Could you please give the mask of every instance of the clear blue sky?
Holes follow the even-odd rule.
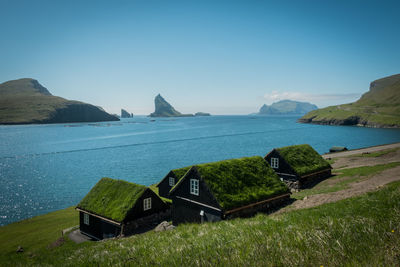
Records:
[[[99,105],[112,113],[119,113],[120,107],[136,114],[148,114],[154,110],[153,98],[160,92],[177,110],[186,113],[201,111],[217,114],[246,114],[257,111],[262,104],[285,98],[304,100],[323,106],[354,101],[367,90],[372,80],[400,72],[400,1],[337,0],[333,1],[233,1],[189,1],[83,1],[0,0],[0,82],[25,77],[35,78],[55,95]]]

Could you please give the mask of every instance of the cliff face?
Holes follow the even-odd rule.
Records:
[[[155,104],[155,112],[151,113],[149,117],[183,117],[194,116],[191,114],[183,114],[174,109],[159,93],[155,98],[154,102]]]
[[[353,103],[329,107],[309,112],[309,113],[299,119],[299,122],[329,125],[353,125],[369,127],[384,128],[400,128],[400,74],[397,74],[373,81],[370,85],[370,90],[366,93],[357,101]]]
[[[60,97],[54,96],[36,80],[25,78],[6,82],[0,85],[0,124],[20,124],[43,123],[59,123],[82,122],[116,121],[118,118],[109,114],[102,109],[92,105],[77,101],[70,101]]]
[[[289,100],[281,100],[283,101],[276,102],[269,106],[264,104],[260,109],[258,114],[261,115],[296,115],[301,114],[301,115],[305,114],[310,111],[313,110],[317,109],[317,106],[310,103],[305,102],[301,102]]]

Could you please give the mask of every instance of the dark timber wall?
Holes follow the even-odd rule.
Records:
[[[282,158],[278,152],[275,149],[265,156],[265,159],[270,166],[272,167],[271,162],[271,158],[277,158],[279,159],[279,163],[278,168],[273,168],[273,169],[278,175],[278,176],[284,180],[295,181],[299,179],[301,177],[298,177],[296,173],[288,163]]]
[[[132,221],[139,218],[149,216],[155,213],[161,212],[167,210],[168,206],[150,189],[146,189],[146,190],[143,194],[136,202],[133,208],[129,211],[127,216],[126,217],[123,221],[125,222]],[[145,207],[143,203],[144,199],[148,198],[151,197],[151,209],[144,211],[143,207]]]
[[[90,215],[89,216],[89,225],[84,224],[84,218],[83,220],[84,213],[80,211],[80,231],[85,234],[89,236],[94,237],[101,240],[101,239],[106,238],[118,236],[120,234],[121,230],[120,226],[115,225],[101,219],[97,217]]]
[[[174,177],[175,181],[175,185],[178,181],[176,180],[178,180],[175,175],[174,172],[170,171],[160,182],[157,186],[159,189],[159,194],[162,198],[163,197],[169,198],[169,191],[171,190],[172,186],[169,185],[169,177]]]
[[[173,198],[172,218],[173,224],[176,225],[181,223],[194,222],[200,223],[203,222],[213,222],[218,221],[222,219],[222,212],[208,207],[191,202],[186,201],[179,198]],[[204,214],[202,217],[200,214],[203,210]]]
[[[221,210],[221,208],[210,191],[207,186],[198,174],[196,170],[192,168],[186,175],[184,179],[181,183],[175,190],[172,194],[173,205],[172,210],[172,218],[174,225],[183,222],[201,222],[200,212],[202,209],[206,215],[202,217],[207,221],[215,221],[221,219],[221,212],[211,208],[206,207],[209,206],[214,207],[217,209]],[[190,179],[199,179],[199,195],[194,195],[190,193]]]

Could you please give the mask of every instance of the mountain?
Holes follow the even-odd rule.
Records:
[[[390,128],[400,128],[400,74],[398,74],[376,80],[371,82],[369,91],[361,96],[359,100],[353,103],[329,107],[309,112],[309,113],[299,119],[299,122],[333,125],[353,125],[369,127]]]
[[[191,114],[183,114],[174,109],[159,93],[155,98],[154,103],[155,101],[155,112],[151,113],[149,117],[185,117],[194,116]]]
[[[124,118],[132,118],[133,116],[133,114],[128,112],[124,109],[121,109],[121,116],[119,117]]]
[[[43,123],[60,123],[83,122],[116,121],[120,119],[107,113],[100,107],[77,101],[71,101],[60,97],[54,96],[36,80],[28,78],[8,81],[0,84],[0,124],[20,124]]]
[[[273,103],[273,104],[269,106],[264,104],[260,109],[258,114],[261,115],[292,115],[299,114],[303,115],[312,110],[319,108],[315,105],[307,102],[301,102],[289,100],[281,100],[281,101]]]

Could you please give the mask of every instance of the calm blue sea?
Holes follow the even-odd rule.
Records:
[[[117,122],[11,126],[0,126],[0,225],[6,224],[41,214],[75,205],[80,201],[101,177],[112,177],[146,185],[158,182],[171,169],[201,163],[246,156],[258,155],[263,156],[273,148],[290,145],[308,143],[321,153],[328,152],[329,148],[335,145],[346,146],[351,149],[375,145],[400,142],[400,130],[390,129],[379,129],[337,126],[324,126],[296,123],[297,117],[230,116],[200,117],[165,119],[142,117],[135,117]]]

